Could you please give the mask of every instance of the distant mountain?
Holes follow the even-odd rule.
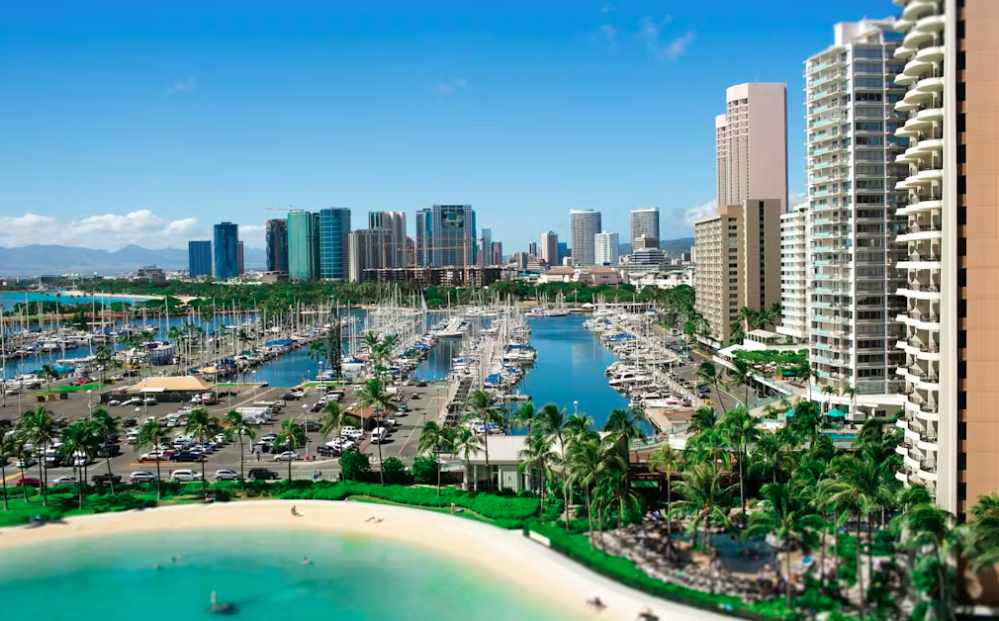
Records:
[[[680,253],[690,252],[691,248],[694,244],[694,238],[679,238],[677,239],[667,239],[669,240],[660,239],[660,248],[665,251],[670,255],[678,257]],[[632,243],[626,243],[624,244],[619,244],[619,252],[621,255],[630,254],[632,250]]]
[[[147,249],[133,244],[116,251],[110,251],[58,245],[33,245],[13,248],[0,248],[0,276],[60,275],[66,273],[91,274],[95,272],[102,275],[134,272],[141,266],[154,265],[167,270],[186,268],[188,264],[188,253],[186,249]],[[262,249],[246,248],[244,259],[246,269],[262,269],[265,265],[265,253]]]

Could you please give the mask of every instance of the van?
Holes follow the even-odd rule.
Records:
[[[179,482],[192,482],[201,480],[201,473],[195,470],[189,469],[180,469],[171,471],[171,480]]]
[[[383,443],[387,439],[388,435],[388,430],[384,427],[377,427],[371,431],[371,436],[370,441],[374,444],[378,444]]]

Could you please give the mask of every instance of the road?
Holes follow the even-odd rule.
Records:
[[[393,414],[398,423],[382,447],[382,458],[397,457],[410,465],[417,454],[420,430],[426,420],[436,420],[436,415],[444,404],[446,385],[436,384],[424,388],[400,387],[399,395],[410,411]],[[336,478],[340,471],[338,458],[317,458],[316,447],[324,442],[317,432],[307,433],[308,445],[297,450],[303,458],[292,462],[292,478],[312,478],[317,471],[325,478]],[[310,389],[302,400],[288,402],[280,414],[258,430],[257,437],[270,433],[279,433],[282,419],[294,418],[304,424],[310,421],[317,422],[321,414],[311,412],[311,407],[319,401],[319,393]],[[263,401],[276,401],[289,390],[284,388],[266,388],[244,392],[209,408],[211,414],[221,419],[232,409]],[[143,470],[156,473],[156,462],[139,462],[139,456],[148,449],[140,451],[127,443],[123,432],[120,444],[123,453],[110,459],[112,471],[126,479],[131,472]],[[70,422],[90,416],[86,393],[70,394],[69,399],[45,403],[55,418],[65,418]],[[206,458],[205,471],[211,481],[216,470],[227,468],[240,471],[240,444],[236,441],[228,443]],[[108,407],[109,412],[123,419],[133,418],[141,422],[149,416],[162,417],[178,411],[182,403],[161,403],[144,407]],[[244,447],[246,468],[265,467],[275,471],[283,479],[287,477],[288,463],[274,461],[272,455],[263,453],[259,462],[246,443]],[[168,479],[170,470],[180,468],[202,469],[199,463],[173,464],[165,461],[160,463],[163,480]],[[88,466],[87,477],[107,472],[107,459],[95,461]],[[73,467],[48,468],[47,479],[75,475]],[[365,440],[359,449],[372,455],[372,468],[378,468],[378,447]],[[17,419],[16,403],[0,410],[0,419]],[[345,403],[348,407],[356,401],[349,386]],[[8,481],[20,478],[20,472],[16,471],[6,477]],[[38,465],[28,471],[28,476],[38,476]],[[171,429],[171,436],[181,435],[181,428]]]

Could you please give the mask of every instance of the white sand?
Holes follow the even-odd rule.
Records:
[[[148,295],[126,294],[121,293],[111,294],[112,293],[102,294],[99,291],[96,295],[89,292],[75,290],[63,291],[58,292],[64,297],[96,297],[100,298],[102,295],[105,297],[137,300],[142,301],[153,299],[162,300],[165,296],[152,294]],[[186,304],[190,301],[199,298],[196,296],[171,296]]]
[[[246,501],[209,505],[188,505],[151,510],[69,518],[62,524],[4,529],[0,532],[0,549],[90,536],[180,529],[241,528],[317,529],[387,539],[424,547],[478,566],[484,571],[566,609],[575,618],[632,621],[639,610],[649,606],[664,621],[727,620],[732,618],[670,603],[627,588],[602,577],[526,538],[518,531],[505,531],[479,522],[429,511],[363,503],[319,501]],[[584,602],[596,594],[607,606],[601,613],[588,608]],[[302,517],[291,516],[291,506],[296,506]],[[382,518],[382,522],[366,521],[372,516]]]

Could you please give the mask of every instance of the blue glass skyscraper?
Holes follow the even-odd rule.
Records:
[[[189,274],[191,277],[208,276],[212,276],[212,242],[207,240],[202,241],[189,241]]]
[[[223,222],[214,226],[214,258],[215,270],[214,279],[219,280],[226,280],[239,276],[238,261],[238,225],[227,222]]]
[[[320,279],[328,280],[347,280],[349,276],[349,236],[351,228],[350,208],[328,208],[320,210],[318,214],[319,226]]]

